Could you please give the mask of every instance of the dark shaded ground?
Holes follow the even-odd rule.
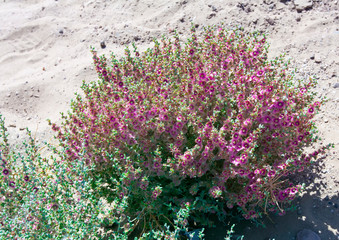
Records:
[[[326,172],[324,162],[329,159],[325,157],[319,159],[313,166],[298,174],[290,177],[296,182],[305,183],[307,187],[305,193],[294,201],[298,210],[291,212],[287,212],[285,216],[280,216],[272,214],[262,219],[266,227],[258,226],[254,223],[249,221],[243,220],[239,222],[233,220],[231,224],[236,224],[234,229],[235,233],[233,239],[237,239],[240,235],[244,235],[244,239],[249,240],[295,240],[298,232],[303,229],[309,229],[317,233],[322,240],[339,240],[338,232],[339,222],[339,193],[331,197],[320,198],[322,194],[320,189],[326,189],[330,187],[324,180],[322,173]],[[223,226],[222,222],[216,222],[216,228],[208,228],[205,232],[205,240],[223,240],[228,228]]]

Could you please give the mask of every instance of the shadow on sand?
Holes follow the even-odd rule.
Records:
[[[305,183],[306,191],[301,197],[297,198],[294,202],[297,206],[297,210],[292,212],[287,212],[285,216],[280,216],[272,214],[262,219],[266,227],[257,226],[252,222],[244,220],[238,221],[232,221],[229,226],[236,223],[235,232],[233,239],[240,239],[239,236],[244,235],[244,240],[295,240],[298,232],[303,229],[309,229],[318,234],[321,240],[339,240],[339,194],[321,199],[321,194],[320,190],[325,191],[328,187],[322,176],[325,158],[319,158],[315,164],[303,172],[294,175],[289,178],[298,184]],[[205,240],[223,240],[229,227],[225,227],[220,221],[215,221],[216,227],[205,229]]]

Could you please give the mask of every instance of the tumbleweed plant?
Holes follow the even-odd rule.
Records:
[[[58,146],[47,145],[52,152],[50,157],[42,157],[33,142],[26,145],[26,158],[9,150],[5,140],[1,146],[2,160],[1,190],[2,198],[0,235],[7,236],[22,231],[19,236],[41,237],[85,239],[90,237],[100,239],[186,239],[193,223],[203,226],[211,224],[206,215],[215,214],[222,220],[226,219],[231,209],[235,208],[242,217],[254,220],[269,212],[274,212],[281,215],[291,208],[291,202],[303,188],[289,180],[289,176],[312,164],[318,156],[332,145],[325,146],[308,154],[303,150],[318,140],[315,124],[312,119],[326,100],[316,96],[312,89],[316,86],[316,78],[298,79],[282,55],[273,60],[267,60],[268,46],[265,35],[257,33],[245,34],[242,29],[226,30],[224,25],[205,28],[199,35],[193,26],[190,37],[183,45],[176,33],[173,40],[163,36],[160,42],[154,39],[154,47],[141,53],[134,44],[132,52],[127,46],[124,58],[118,60],[112,53],[110,63],[105,56],[98,56],[96,51],[92,49],[94,64],[100,80],[82,84],[83,95],[77,94],[67,115],[62,113],[62,124],[49,122],[58,141]],[[20,169],[9,163],[14,159],[23,159]],[[5,130],[2,135],[6,141]]]

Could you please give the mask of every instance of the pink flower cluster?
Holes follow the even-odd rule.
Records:
[[[80,150],[85,149],[85,160],[87,164],[95,162],[99,171],[104,171],[106,166],[118,163],[121,168],[129,172],[130,182],[139,181],[138,187],[144,191],[148,186],[141,180],[143,176],[162,176],[179,184],[181,180],[194,178],[205,182],[210,194],[214,198],[222,198],[230,206],[237,205],[246,212],[246,217],[258,217],[256,210],[268,203],[268,208],[276,206],[276,202],[282,203],[290,202],[301,189],[297,186],[289,186],[287,181],[281,181],[287,176],[309,165],[326,147],[318,150],[309,155],[302,155],[302,147],[315,141],[315,127],[311,120],[318,110],[323,101],[315,102],[310,88],[315,84],[315,80],[311,78],[298,85],[293,84],[293,75],[287,73],[282,57],[272,61],[267,61],[267,47],[265,37],[254,34],[246,36],[241,30],[227,31],[222,27],[216,31],[212,28],[206,28],[199,41],[195,30],[184,49],[180,46],[177,34],[174,43],[163,38],[162,44],[156,41],[153,49],[142,54],[135,50],[135,57],[127,48],[125,58],[119,62],[113,57],[110,68],[105,57],[98,57],[96,51],[92,51],[95,66],[101,80],[97,83],[82,85],[85,95],[84,99],[79,96],[72,104],[73,112],[64,117],[65,121],[60,128],[53,123],[52,128],[56,131],[70,161],[80,158]],[[154,190],[149,193],[155,200],[159,195],[161,190]],[[135,169],[143,169],[136,178]],[[195,194],[197,190],[192,188],[188,193]]]
[[[152,197],[154,200],[157,199],[162,192],[162,188],[159,186],[155,187],[155,188],[152,193]]]

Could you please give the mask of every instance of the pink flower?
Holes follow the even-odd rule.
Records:
[[[188,161],[191,160],[191,156],[192,157],[190,153],[186,153],[184,156],[184,159]]]
[[[252,190],[250,186],[247,186],[245,189],[246,192],[250,194],[252,193]]]
[[[296,120],[294,123],[295,126],[299,126],[300,125],[300,121]]]
[[[161,168],[161,162],[160,164],[157,160],[157,162],[154,162],[153,166],[155,167],[153,168],[159,169],[157,168]]]
[[[167,121],[168,121],[169,118],[168,117],[165,113],[162,117],[162,120]]]
[[[14,181],[10,181],[9,183],[9,187],[14,188],[15,188],[15,182]]]
[[[241,177],[242,176],[246,175],[246,173],[244,169],[240,169],[239,171],[238,169],[238,173]],[[241,160],[240,159],[240,161],[241,161]]]
[[[202,80],[201,79],[198,83],[199,85],[203,87],[204,85],[205,87],[206,82]]]
[[[209,191],[210,195],[214,198],[218,198],[221,197],[222,193],[222,192],[220,188],[221,187],[215,186],[213,186]]]
[[[230,175],[229,171],[225,170],[224,170],[221,175],[221,176],[225,182],[229,177]]]
[[[252,172],[251,172],[246,176],[251,179],[255,177],[255,174]]]
[[[205,159],[207,159],[209,155],[209,153],[205,151],[204,153],[203,151],[202,157]]]
[[[231,154],[229,158],[230,162],[231,162],[236,160],[236,156],[232,154],[232,156]]]
[[[276,125],[277,124],[280,122],[280,119],[278,118],[274,118],[273,121]]]
[[[216,144],[220,143],[219,142],[219,138],[218,135],[214,135],[213,139],[211,140]]]
[[[310,114],[313,114],[314,112],[314,108],[312,107],[311,106],[308,110],[309,115]]]
[[[139,116],[138,120],[140,121],[138,122],[143,122],[145,120],[144,116]]]
[[[275,171],[272,170],[268,172],[268,176],[270,177],[274,177],[275,175]]]
[[[284,191],[280,191],[278,195],[278,199],[281,201],[285,200],[286,197],[288,197],[288,194]]]
[[[281,125],[285,127],[287,127],[291,124],[288,122],[283,122]]]
[[[244,154],[242,154],[239,162],[241,162],[239,163],[243,165],[246,164],[248,161],[248,156],[245,152]]]
[[[277,102],[276,106],[277,108],[281,108],[285,105],[284,101],[280,101],[278,102]]]
[[[296,187],[292,187],[290,190],[290,193],[294,195],[295,194],[299,191],[298,190]]]
[[[162,188],[159,186],[155,187],[155,188],[152,193],[152,197],[155,201],[157,199],[162,192]]]
[[[264,72],[263,70],[259,70],[259,72],[258,70],[256,75],[259,77],[263,76]]]
[[[248,149],[250,145],[246,142],[243,142],[243,147],[246,149]]]
[[[223,142],[219,142],[219,147],[223,150],[226,148],[226,144]]]
[[[236,158],[230,162],[232,163],[236,166],[240,165],[241,163],[240,164],[240,159],[239,158]]]
[[[270,123],[272,119],[271,118],[270,116],[266,115],[266,117],[265,115],[263,119],[265,123]]]
[[[265,176],[266,174],[266,169],[262,169],[259,171],[260,175]]]
[[[247,143],[251,143],[253,140],[253,136],[252,138],[251,136],[247,138],[246,141]]]
[[[243,147],[241,142],[236,144],[236,149],[237,151],[241,151]]]
[[[240,135],[246,135],[248,131],[249,130],[245,127],[243,127],[240,131]]]
[[[268,92],[274,91],[272,90],[274,89],[273,86],[269,86],[267,89]]]
[[[2,173],[4,173],[2,174],[6,176],[9,175],[9,170],[8,169],[4,169]]]
[[[199,74],[200,79],[205,79],[206,78],[206,74],[202,72],[202,73]]]
[[[124,193],[122,191],[119,195],[119,199],[122,199],[124,197]]]
[[[257,192],[258,190],[258,186],[254,184],[252,185],[251,186],[253,192]]]
[[[259,199],[264,199],[265,197],[264,193],[259,193],[257,194]]]

